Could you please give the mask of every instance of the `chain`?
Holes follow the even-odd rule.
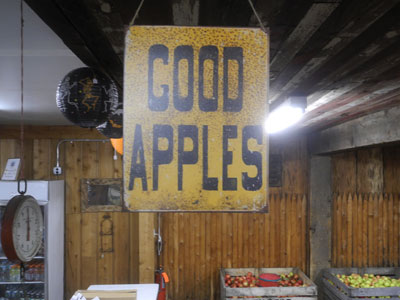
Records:
[[[20,33],[21,42],[20,57],[21,63],[20,61],[21,67],[21,106],[20,127],[20,133],[21,147],[20,151],[21,161],[21,167],[20,178],[24,178],[25,176],[24,172],[25,167],[24,158],[24,127],[23,118],[24,112],[23,108],[24,98],[23,94],[24,88],[24,67],[23,69],[24,63],[24,56],[23,51],[24,47],[23,42],[23,32],[24,23],[23,12],[23,0],[21,0],[20,3],[21,24]]]
[[[129,24],[129,27],[133,25],[134,25],[135,20],[137,17],[142,6],[144,2],[144,0],[141,0],[141,1],[138,7],[135,12],[134,16]]]
[[[261,28],[264,32],[267,32],[267,30],[264,26],[261,19],[258,14],[252,2],[252,0],[248,0],[249,3],[253,11],[253,12],[257,19]]]

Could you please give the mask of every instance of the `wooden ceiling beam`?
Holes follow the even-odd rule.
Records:
[[[394,99],[397,99],[397,105],[400,105],[400,84],[392,81],[389,86],[373,92],[374,93],[365,93],[359,96],[348,99],[351,100],[334,110],[328,111],[316,117],[310,119],[305,116],[305,121],[300,125],[303,127],[314,128],[323,128],[328,126],[332,126],[369,113],[373,110],[377,110],[379,108],[383,108],[391,101],[392,103]]]
[[[400,51],[400,42],[397,37],[397,42],[390,47],[372,57],[360,67],[347,76],[340,76],[332,80],[332,83],[327,85],[326,87],[322,87],[314,93],[309,96],[307,100],[308,102],[307,110],[311,111],[315,114],[319,112],[321,107],[326,106],[328,103],[340,98],[340,96],[345,94],[359,86],[365,83],[371,82],[393,76],[388,70],[391,70],[400,64],[400,57],[398,54]]]
[[[199,23],[199,16],[200,0],[173,0],[172,5],[172,13],[174,25],[183,26],[197,26]]]
[[[134,15],[140,4],[140,0],[116,0],[107,2],[100,0],[84,0],[84,2],[92,16],[96,19],[98,27],[108,39],[114,51],[118,56],[122,62],[124,60],[125,38],[125,34]],[[148,0],[144,2],[135,21],[134,25],[173,25],[172,15],[171,0],[165,0],[161,2],[156,0]],[[174,0],[175,2],[180,0]]]
[[[98,26],[97,22],[92,16],[83,2],[79,0],[71,0],[67,1],[61,0],[45,0],[41,1],[29,0],[24,0],[35,12],[63,41],[84,63],[91,67],[97,68],[108,74],[116,83],[120,87],[122,87],[122,62],[116,54],[108,40]]]
[[[271,100],[274,108],[278,105],[291,93],[303,93],[307,92],[304,86],[308,87],[312,86],[332,70],[332,67],[326,68],[326,63],[331,61],[334,69],[338,65],[334,61],[335,56],[345,49],[351,49],[350,45],[356,38],[370,27],[375,22],[396,5],[400,2],[399,0],[382,1],[376,0],[366,2],[358,0],[356,1],[346,1],[342,3],[337,10],[337,13],[333,13],[324,25],[315,34],[293,60],[298,62],[293,64],[290,68],[286,69],[275,81],[271,82]],[[341,12],[343,15],[336,15]],[[326,40],[326,36],[331,37]]]
[[[338,6],[340,3],[314,3],[310,8],[307,13],[295,29],[283,43],[280,48],[280,49],[270,63],[270,72],[273,78],[275,74],[281,73],[294,57],[307,42],[310,38],[320,27]]]
[[[81,59],[83,63],[89,66],[96,66],[99,62],[87,46],[82,36],[72,28],[72,25],[53,0],[43,0],[39,1],[31,0],[24,0],[29,6],[59,37],[72,52]]]
[[[283,42],[288,38],[307,13],[314,2],[309,0],[283,1],[280,0],[276,1],[268,1],[260,0],[256,1],[252,0],[254,2],[255,8],[263,22],[264,26],[269,28],[270,36],[270,59],[273,60],[281,47]],[[251,27],[258,27],[260,26],[257,20],[253,14],[249,24]],[[271,78],[274,78],[274,74],[270,73]]]
[[[308,131],[312,131],[323,130],[327,128],[335,126],[352,120],[384,110],[386,110],[395,107],[400,106],[400,94],[398,90],[393,97],[388,97],[376,102],[372,101],[370,105],[364,106],[362,110],[355,109],[344,113],[340,115],[333,118],[328,119],[316,124],[308,126]]]
[[[379,144],[397,142],[400,140],[400,125],[399,121],[400,115],[400,107],[395,107],[390,109],[372,114],[323,130],[314,132],[309,135],[308,144],[308,148],[311,154],[318,154],[329,153],[351,149]]]
[[[251,8],[248,1],[238,0],[200,0],[200,7],[199,26],[223,26],[236,27],[240,26],[243,27],[248,25],[252,12]]]
[[[389,105],[388,101],[395,97],[399,98],[400,92],[400,83],[398,79],[400,76],[400,66],[391,69],[381,76],[381,81],[364,83],[353,90],[320,107],[317,109],[307,112],[304,117],[301,126],[311,128],[314,130],[349,120],[349,118],[353,118],[364,114],[371,113],[371,109],[383,109],[383,105]]]
[[[71,0],[67,1],[61,0],[55,0],[55,2],[63,14],[64,14],[71,24],[71,30],[76,30],[83,39],[90,50],[96,58],[99,63],[98,67],[105,72],[117,83],[120,88],[123,84],[123,70],[122,61],[115,52],[107,38],[99,27],[96,19],[92,15],[83,1],[79,0]]]

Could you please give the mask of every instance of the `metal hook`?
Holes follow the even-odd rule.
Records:
[[[26,193],[27,187],[27,180],[25,179],[19,179],[18,181],[18,185],[17,190],[18,188],[18,192],[20,195],[24,195]],[[20,184],[22,180],[24,183],[24,189],[22,192]]]

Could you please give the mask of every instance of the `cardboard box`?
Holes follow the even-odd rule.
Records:
[[[75,292],[75,296],[78,293],[82,294],[87,300],[91,300],[97,296],[100,300],[118,300],[122,299],[127,300],[136,300],[136,290],[122,290],[118,291],[118,290],[109,291],[83,290],[79,290]]]

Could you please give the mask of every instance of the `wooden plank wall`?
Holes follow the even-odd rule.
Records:
[[[134,283],[139,281],[138,272],[139,263],[137,259],[138,214],[123,212],[104,212],[82,213],[80,205],[80,178],[122,178],[122,161],[119,155],[117,161],[112,160],[114,153],[110,143],[94,142],[86,142],[66,143],[62,144],[60,154],[60,164],[63,169],[63,174],[59,176],[52,175],[52,170],[56,163],[56,146],[59,140],[54,138],[47,138],[53,131],[48,129],[47,131],[37,131],[38,138],[25,140],[26,172],[26,179],[41,179],[46,180],[65,179],[65,282],[65,299],[69,299],[76,289],[86,289],[90,284],[113,283]],[[114,227],[114,253],[100,253],[101,244],[100,235],[100,223],[106,215],[111,216]],[[0,170],[3,170],[8,158],[20,157],[20,142],[17,138],[3,139],[3,134],[0,138]],[[65,138],[104,138],[91,133],[84,133],[68,129],[69,135]],[[28,137],[32,138],[31,133],[27,132]],[[63,137],[61,131],[59,136]]]
[[[283,162],[282,188],[270,188],[269,214],[246,213],[161,213],[161,223],[163,242],[163,250],[160,261],[168,274],[171,281],[168,286],[169,299],[219,299],[219,268],[267,267],[299,267],[308,273],[308,201],[307,197],[308,189],[308,161],[305,142],[298,139],[293,139],[289,141],[272,141],[270,151],[274,154],[281,154]]]
[[[219,295],[218,271],[220,267],[287,267],[296,266],[308,272],[308,198],[308,160],[305,140],[292,139],[288,141],[271,141],[271,153],[282,155],[283,160],[282,187],[270,189],[271,197],[269,202],[270,210],[269,214],[237,213],[162,213],[162,234],[164,241],[164,249],[158,262],[163,264],[171,279],[168,289],[170,299],[218,299]],[[61,149],[61,164],[64,174],[58,178],[51,174],[56,162],[55,151],[58,140],[64,138],[102,138],[92,134],[86,135],[80,131],[76,133],[67,128],[58,131],[59,139],[53,129],[38,129],[33,127],[26,134],[30,142],[26,142],[26,152],[32,157],[26,161],[30,165],[30,174],[26,178],[39,179],[66,179],[66,258],[65,291],[67,300],[76,289],[87,288],[88,284],[151,282],[154,274],[153,264],[155,260],[153,249],[143,256],[139,255],[154,247],[152,236],[154,214],[141,214],[120,212],[104,213],[81,213],[80,208],[80,178],[118,178],[122,176],[120,155],[117,162],[112,160],[113,153],[110,145],[101,143],[64,143]],[[99,226],[104,215],[110,215],[115,225],[115,251],[111,254],[100,254]],[[6,132],[15,132],[6,139],[0,134],[0,170],[3,170],[7,158],[19,156],[18,132],[9,128]],[[140,279],[138,271],[143,265],[141,272]]]
[[[399,232],[400,226],[399,219],[400,211],[399,194],[365,193],[361,194],[351,193],[346,194],[338,194],[334,197],[333,206],[333,216],[332,265],[335,267],[380,267],[399,266]]]
[[[399,201],[400,185],[400,146],[395,144],[390,146],[370,148],[332,155],[332,189],[334,194],[332,234],[332,266],[337,267],[344,267],[353,266],[357,267],[374,266],[400,266],[400,260],[399,246],[400,240],[400,225],[399,221],[400,207]]]

